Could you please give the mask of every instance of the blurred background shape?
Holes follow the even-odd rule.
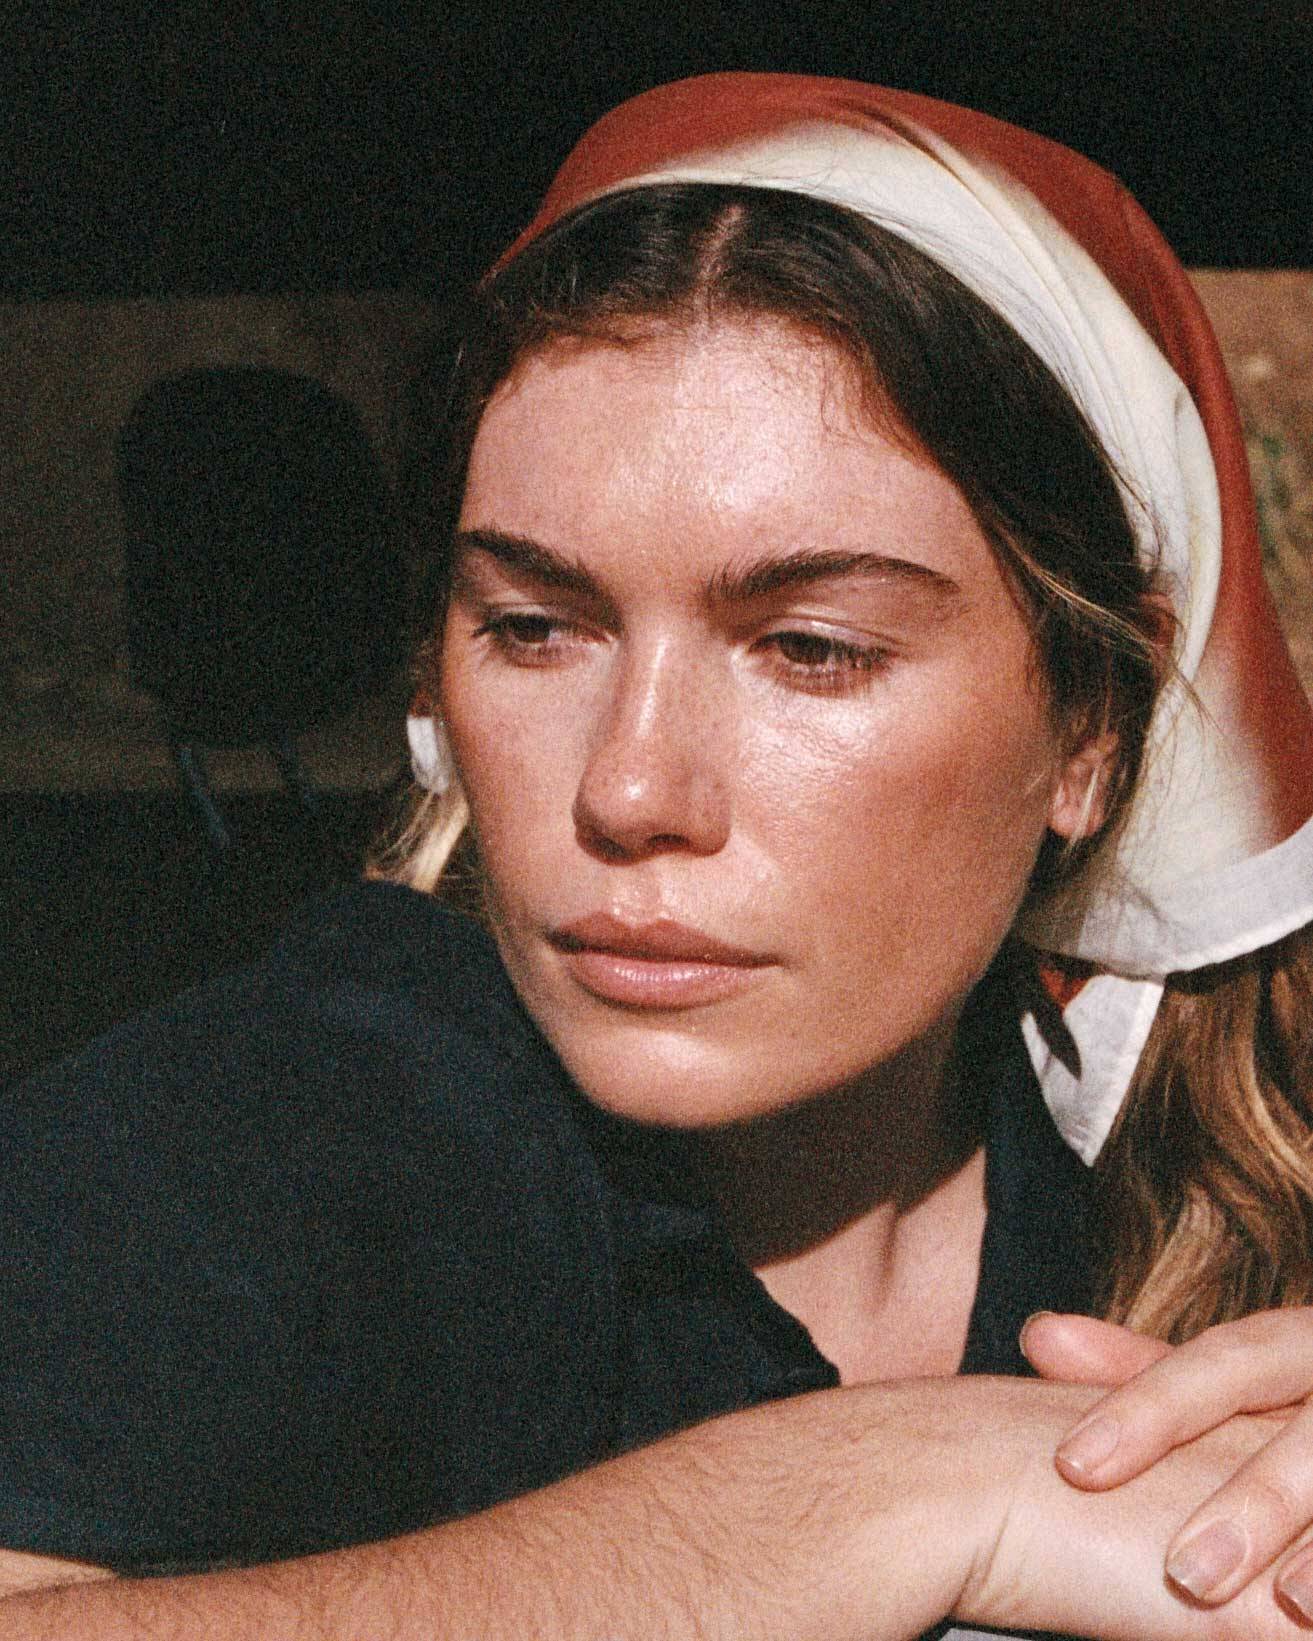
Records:
[[[354,407],[308,377],[262,367],[190,369],[159,380],[136,402],[118,438],[117,477],[124,522],[126,640],[133,680],[158,700],[180,775],[215,850],[231,846],[229,831],[204,773],[206,747],[265,747],[324,848],[333,844],[298,756],[295,738],[322,722],[340,718],[396,673],[404,649],[404,569],[385,480]]]

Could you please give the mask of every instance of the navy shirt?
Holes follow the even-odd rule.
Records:
[[[692,1189],[678,1137],[605,1116],[581,1098],[518,1002],[487,936],[428,897],[392,885],[366,884],[309,907],[263,963],[173,1001],[21,1086],[4,1113],[0,1192],[0,1394],[0,1543],[142,1572],[267,1560],[391,1535],[482,1507],[719,1412],[836,1383],[834,1370],[737,1257],[714,1210]],[[1013,1021],[1002,1010],[975,1050],[987,1091],[987,1224],[963,1370],[1023,1372],[1016,1334],[1035,1308],[1085,1309],[1084,1174],[1044,1112]]]

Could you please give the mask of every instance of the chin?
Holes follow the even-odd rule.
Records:
[[[557,1051],[576,1085],[590,1102],[612,1114],[644,1125],[690,1130],[710,1129],[775,1114],[819,1095],[830,1083],[829,1077],[783,1076],[780,1058],[755,1052],[749,1062],[740,1054],[717,1054],[708,1044],[684,1041],[671,1045],[672,1052],[658,1053],[630,1043],[622,1047],[556,1043]]]

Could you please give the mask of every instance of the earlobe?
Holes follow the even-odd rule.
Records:
[[[1099,831],[1107,818],[1107,796],[1118,746],[1117,736],[1110,731],[1091,738],[1065,760],[1051,799],[1048,820],[1051,831],[1073,843],[1092,837]]]

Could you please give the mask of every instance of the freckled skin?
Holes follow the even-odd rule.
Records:
[[[918,1065],[938,1079],[960,1008],[1011,925],[1046,827],[1073,827],[1088,773],[1061,759],[1045,706],[1032,683],[1028,630],[986,540],[954,486],[934,467],[889,441],[854,407],[845,362],[784,325],[768,322],[665,333],[630,345],[558,344],[524,362],[491,402],[474,445],[459,527],[536,541],[586,571],[594,591],[561,590],[476,548],[462,553],[443,639],[439,693],[487,872],[494,933],[518,992],[578,1083],[598,1103],[640,1119],[696,1127],[783,1109],[807,1098]],[[566,921],[602,910],[632,923],[666,916],[771,959],[738,994],[700,1007],[641,1011],[598,1000],[576,984],[546,935]],[[933,585],[910,574],[842,574],[722,604],[707,593],[717,576],[773,556],[802,552],[876,553],[938,573]],[[493,629],[509,612],[519,623],[504,642]]]

